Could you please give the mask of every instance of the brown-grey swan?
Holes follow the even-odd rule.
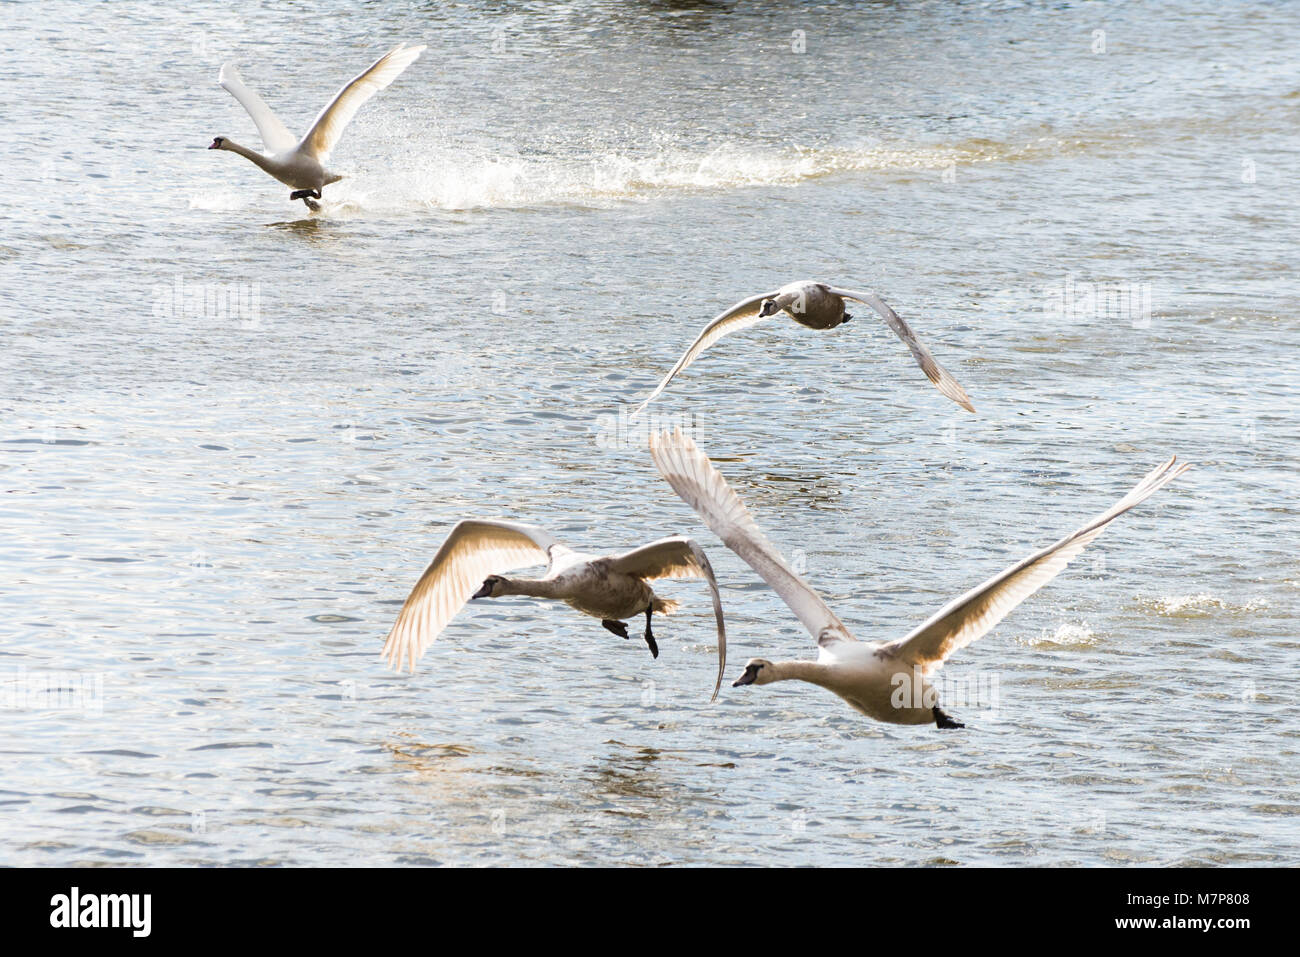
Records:
[[[818,330],[834,328],[850,320],[845,307],[845,299],[862,302],[876,311],[907,346],[924,373],[941,392],[970,413],[975,410],[965,390],[934,358],[927,347],[919,341],[911,327],[874,293],[852,291],[809,280],[790,283],[774,291],[750,297],[737,303],[711,320],[655,389],[631,414],[636,416],[665,389],[671,380],[689,365],[707,348],[725,335],[747,328],[783,311],[801,325]]]
[[[382,648],[391,668],[399,670],[406,664],[413,673],[416,661],[469,600],[515,595],[538,597],[562,601],[578,611],[598,619],[606,629],[626,639],[630,637],[623,619],[646,615],[644,638],[654,658],[659,652],[651,627],[652,613],[668,614],[680,604],[657,595],[647,582],[663,578],[704,578],[711,590],[717,633],[718,670],[712,700],[716,700],[726,662],[726,635],[721,601],[713,571],[703,550],[688,537],[664,538],[623,553],[599,557],[574,551],[537,526],[498,520],[463,520],[455,526],[409,594]],[[546,563],[546,575],[535,579],[504,577],[508,571]]]

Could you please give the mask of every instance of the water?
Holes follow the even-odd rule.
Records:
[[[782,864],[1296,864],[1296,518],[1297,176],[1300,18],[1289,4],[725,4],[577,3],[289,9],[256,5],[7,5],[3,11],[3,232],[0,236],[3,713],[0,824],[7,864],[777,863]],[[895,638],[951,597],[1103,508],[1174,451],[1197,468],[1114,528],[1072,568],[944,670],[981,690],[957,734],[873,724],[812,686],[730,689],[707,706],[714,663],[707,592],[698,581],[664,584],[685,609],[659,626],[660,660],[563,608],[512,599],[465,609],[408,678],[387,674],[377,652],[402,599],[454,520],[493,514],[539,523],[576,547],[613,551],[682,531],[700,538],[722,579],[734,677],[747,657],[812,655],[813,645],[786,607],[671,492],[618,412],[644,396],[708,317],[738,299],[804,276],[879,290],[969,390],[980,414],[966,416],[924,382],[897,341],[863,308],[850,326],[823,335],[778,322],[720,342],[651,407],[668,424],[693,415],[699,439],[772,536],[860,637]],[[251,121],[214,80],[228,58],[298,132],[344,79],[400,38],[429,44],[421,60],[361,111],[334,155],[344,179],[316,218],[241,157],[201,150],[215,134],[257,144]],[[1134,290],[1136,310],[1089,307],[1088,294]],[[15,696],[50,678],[83,697]],[[176,288],[214,296],[190,314]]]

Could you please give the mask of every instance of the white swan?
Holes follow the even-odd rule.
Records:
[[[819,643],[817,661],[751,659],[733,686],[797,679],[826,688],[869,717],[894,724],[935,724],[941,728],[963,727],[938,708],[935,691],[928,680],[953,653],[988,633],[1013,609],[1048,582],[1102,532],[1110,522],[1182,474],[1189,465],[1176,466],[1173,458],[1153,470],[1116,504],[1064,538],[1002,572],[948,604],[904,638],[884,643],[857,641],[812,588],[791,570],[754,522],[747,509],[695,443],[679,431],[653,434],[649,442],[656,466],[681,497],[691,505],[723,542],[745,560],[781,597]]]
[[[975,410],[965,390],[933,357],[929,350],[919,341],[910,326],[876,295],[868,292],[856,292],[809,280],[790,283],[775,291],[754,296],[737,303],[710,321],[653,392],[632,413],[633,418],[664,390],[672,379],[695,360],[703,351],[723,336],[749,327],[770,316],[783,311],[801,325],[818,330],[834,328],[853,318],[846,313],[844,299],[851,299],[868,305],[877,312],[908,347],[923,371],[942,393],[971,413]]]
[[[400,671],[405,661],[413,673],[416,661],[468,600],[519,594],[558,600],[600,621],[606,629],[626,639],[630,636],[622,619],[646,614],[645,640],[655,658],[659,652],[651,627],[651,613],[670,614],[680,603],[657,596],[646,581],[663,578],[704,578],[711,589],[717,632],[718,670],[712,700],[716,700],[726,662],[726,638],[721,602],[713,571],[703,550],[687,537],[667,537],[621,554],[601,557],[575,552],[537,526],[494,520],[463,520],[456,525],[408,596],[382,648],[390,667]],[[503,572],[547,563],[547,574],[539,579],[505,578]]]
[[[322,187],[341,180],[342,176],[325,170],[329,155],[358,109],[377,92],[391,84],[425,49],[424,45],[408,47],[403,42],[391,50],[343,87],[329,104],[322,110],[305,136],[297,141],[257,94],[246,86],[233,64],[223,64],[219,76],[219,84],[234,96],[247,111],[257,127],[266,152],[261,153],[243,146],[224,136],[216,136],[209,148],[232,151],[247,158],[273,177],[292,188],[290,200],[302,199],[314,211],[321,207],[312,200],[321,198]]]

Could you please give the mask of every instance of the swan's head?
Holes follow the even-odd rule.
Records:
[[[480,588],[471,597],[471,599],[477,599],[493,597],[499,597],[504,593],[503,588],[505,583],[505,579],[499,576],[493,575],[486,578]]]
[[[213,139],[213,141],[207,149],[226,149],[226,137],[218,136]]]
[[[765,318],[778,312],[780,308],[774,299],[766,299],[761,302],[759,313],[759,318]]]
[[[748,660],[743,674],[733,682],[733,687],[755,684],[762,685],[777,680],[773,663],[767,660],[758,658]]]

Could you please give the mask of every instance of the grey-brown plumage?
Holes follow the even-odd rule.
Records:
[[[678,607],[678,602],[658,596],[647,582],[663,578],[704,578],[711,589],[718,639],[718,672],[712,697],[716,699],[726,661],[726,636],[720,597],[713,571],[705,553],[693,540],[682,536],[661,539],[624,553],[599,557],[574,551],[537,526],[497,520],[467,520],[457,523],[409,594],[386,640],[383,652],[391,667],[399,670],[405,665],[413,672],[416,661],[466,603],[476,598],[522,595],[560,600],[583,614],[602,620],[608,629],[627,638],[626,631],[609,625],[646,614],[646,643],[657,658],[657,648],[649,625],[652,613],[669,614]],[[546,575],[536,579],[504,577],[506,572],[546,563]]]
[[[664,390],[672,379],[694,361],[705,349],[724,336],[749,327],[783,311],[801,325],[818,330],[832,329],[849,320],[844,300],[849,299],[870,305],[907,346],[924,373],[940,391],[967,411],[974,412],[974,407],[962,386],[938,363],[925,345],[921,343],[909,325],[875,294],[868,292],[856,292],[813,281],[800,281],[786,285],[773,292],[757,295],[741,301],[712,319],[656,388],[631,415],[637,415]]]

